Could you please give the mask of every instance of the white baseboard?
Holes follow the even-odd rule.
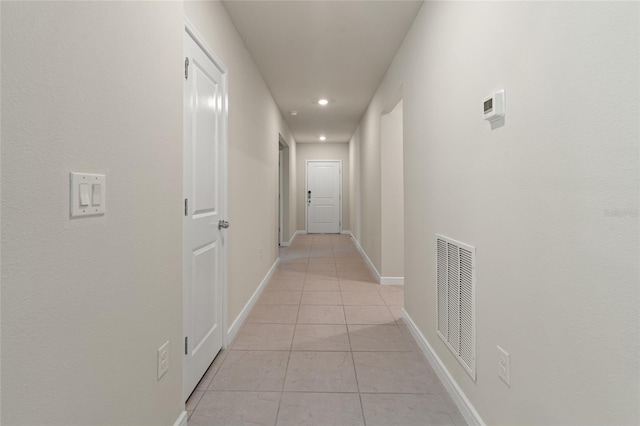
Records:
[[[227,347],[231,345],[237,333],[246,320],[249,314],[259,298],[265,287],[271,278],[276,268],[280,261],[278,257],[259,285],[236,319],[234,320],[227,333]]]
[[[348,230],[344,230],[339,233],[347,235],[352,235],[350,231]]]
[[[427,360],[433,368],[454,402],[469,425],[485,426],[485,423],[459,386],[442,361],[408,314],[405,309],[402,309],[402,316],[407,324],[412,335],[422,350]]]
[[[290,246],[297,235],[302,234],[306,234],[306,231],[297,230],[292,236],[289,241],[280,243],[280,245],[286,247]]]
[[[187,426],[187,420],[188,418],[187,413],[186,411],[182,411],[179,416],[177,420],[175,421],[174,426]]]
[[[372,272],[377,283],[381,283],[381,276],[379,272],[377,270],[373,263],[369,258],[363,248],[362,248],[360,244],[353,234],[349,231],[348,232],[349,234],[353,240],[356,247],[365,259],[366,262]]]
[[[380,282],[381,285],[404,285],[404,277],[381,277]]]

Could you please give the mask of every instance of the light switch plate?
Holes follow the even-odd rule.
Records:
[[[106,175],[94,174],[71,172],[70,175],[70,218],[76,217],[100,215],[105,214],[106,208],[105,192],[106,186]],[[80,196],[80,184],[87,184],[89,191],[89,204],[85,206],[81,205]],[[94,205],[93,202],[98,197],[93,197],[91,192],[95,184],[100,184],[100,190],[99,205]]]

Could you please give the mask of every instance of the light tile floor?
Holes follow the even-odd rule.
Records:
[[[187,402],[189,425],[318,425],[378,425],[382,426],[467,425],[400,318],[404,295],[402,286],[381,286],[375,283],[368,268],[348,235],[298,235],[291,246],[280,250],[281,263],[230,348],[220,353]]]

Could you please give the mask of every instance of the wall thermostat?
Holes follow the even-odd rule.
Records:
[[[500,90],[495,92],[489,96],[483,99],[483,118],[491,122],[497,121],[505,116],[505,94],[504,90]]]

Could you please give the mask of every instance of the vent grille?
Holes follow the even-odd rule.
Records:
[[[437,332],[475,382],[476,377],[475,364],[476,332],[475,327],[475,248],[440,235],[436,235],[437,251]]]

